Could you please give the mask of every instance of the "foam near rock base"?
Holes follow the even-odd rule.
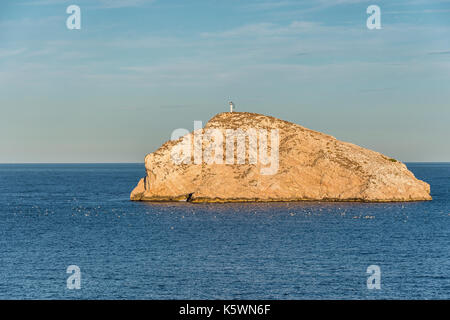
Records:
[[[131,200],[154,201],[230,202],[239,201],[294,201],[311,200],[334,201],[408,201],[431,200],[429,184],[415,178],[403,163],[375,152],[350,143],[340,141],[331,136],[285,121],[264,115],[243,112],[221,113],[212,118],[199,133],[215,130],[223,133],[224,138],[229,130],[272,132],[276,130],[278,134],[278,148],[271,148],[273,141],[268,140],[268,152],[277,151],[277,170],[272,174],[263,174],[267,164],[248,160],[252,150],[248,136],[245,141],[245,164],[240,164],[236,161],[232,164],[226,161],[226,150],[222,153],[223,163],[194,162],[195,147],[193,142],[191,152],[184,163],[175,163],[171,154],[174,147],[182,141],[196,141],[194,131],[179,140],[167,142],[154,152],[145,157],[146,177],[140,180],[137,186],[130,195]],[[214,139],[203,139],[200,145],[202,153],[215,148]],[[237,140],[233,144],[236,152],[239,147]],[[258,137],[258,148],[261,143]],[[222,145],[226,149],[226,141]]]

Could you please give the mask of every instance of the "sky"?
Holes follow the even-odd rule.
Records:
[[[426,0],[397,1],[327,0],[294,1],[290,0],[190,0],[110,0],[57,1],[53,0],[1,0],[0,5],[0,163],[111,162],[142,162],[146,154],[155,151],[178,127],[192,130],[195,119],[206,122],[217,113],[229,110],[228,100],[235,102],[237,111],[257,112],[287,120],[379,152],[401,161],[450,161],[450,0]],[[381,29],[369,30],[366,25],[368,5],[379,5],[381,12]],[[81,29],[68,29],[66,8],[73,3],[81,8]]]

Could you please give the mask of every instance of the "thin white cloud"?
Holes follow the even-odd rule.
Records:
[[[6,20],[0,21],[0,29],[9,29],[11,30],[19,28],[30,28],[30,27],[34,28],[54,25],[64,20],[64,16],[49,16],[45,17],[38,17],[34,18],[26,17],[15,19]]]
[[[25,48],[15,49],[4,49],[0,48],[0,58],[8,57],[13,56],[19,55],[20,54],[26,51],[26,49]]]
[[[20,5],[33,6],[40,6],[55,5],[59,5],[64,4],[70,2],[69,0],[35,0],[33,1],[28,1],[20,3]]]
[[[205,32],[201,33],[201,37],[218,37],[222,38],[235,37],[244,37],[248,36],[252,37],[259,36],[268,36],[283,35],[296,34],[312,30],[321,26],[319,23],[306,21],[293,21],[290,25],[286,26],[282,26],[272,23],[265,22],[261,23],[249,24],[245,25],[235,28],[223,31],[217,32]]]
[[[265,10],[274,9],[278,8],[291,6],[300,4],[298,3],[300,2],[290,1],[263,1],[259,2],[249,3],[244,3],[243,7],[246,8],[250,9]]]
[[[155,0],[94,0],[87,2],[91,5],[94,4],[94,6],[98,6],[100,8],[117,8],[134,7],[138,7],[146,5],[155,2]],[[22,5],[37,6],[67,5],[74,3],[72,0],[36,0],[34,1],[21,2]],[[82,5],[85,3],[81,3],[78,5]]]
[[[446,50],[448,51],[438,51],[430,52],[427,54],[434,55],[450,55],[450,50]]]
[[[158,48],[171,47],[190,46],[189,42],[179,38],[174,37],[150,36],[143,36],[145,37],[129,38],[119,38],[113,39],[109,41],[105,41],[104,44],[107,46],[125,48]]]
[[[100,4],[103,8],[115,8],[134,7],[138,7],[149,4],[153,3],[155,0],[99,0]]]
[[[440,13],[446,13],[450,12],[450,9],[425,9],[421,10],[400,10],[384,11],[381,13],[386,14],[421,14]]]

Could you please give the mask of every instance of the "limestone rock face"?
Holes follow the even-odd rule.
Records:
[[[226,202],[231,201],[291,201],[312,200],[335,201],[408,201],[431,200],[429,184],[419,180],[410,172],[404,164],[381,154],[350,143],[340,141],[329,135],[314,131],[292,123],[264,115],[244,112],[219,113],[208,122],[203,129],[198,129],[177,140],[169,141],[162,145],[159,149],[145,157],[146,177],[140,180],[137,186],[130,195],[131,200],[160,201]],[[244,137],[245,163],[238,163],[239,139],[227,141],[230,132],[248,133]],[[265,144],[260,132],[267,132],[267,156],[273,160],[272,163],[264,162],[261,153]],[[256,132],[257,141],[256,148],[252,148],[249,132]],[[213,131],[223,133],[223,141],[216,136],[209,133]],[[182,145],[190,147],[184,152],[175,152]],[[277,132],[277,139],[272,139],[271,132]],[[229,157],[227,146],[234,149]],[[214,161],[208,161],[208,155],[213,155]],[[222,155],[218,150],[218,146],[224,150]],[[195,158],[199,154],[202,159]]]

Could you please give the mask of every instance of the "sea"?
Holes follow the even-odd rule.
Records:
[[[203,204],[130,202],[129,193],[145,173],[144,164],[0,164],[0,299],[329,299],[450,299],[450,163],[407,163],[408,168],[419,178],[431,184],[432,201],[401,203],[316,202]]]

